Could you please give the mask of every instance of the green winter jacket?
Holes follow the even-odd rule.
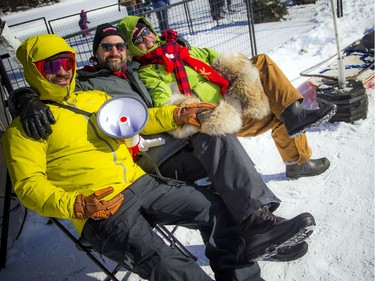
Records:
[[[147,88],[154,102],[154,106],[159,107],[169,104],[172,93],[172,89],[178,89],[174,73],[168,73],[164,65],[158,64],[148,64],[140,67],[138,71],[140,78]],[[221,99],[220,87],[206,79],[189,66],[185,65],[185,69],[189,80],[190,88],[202,101],[216,103]],[[132,32],[139,20],[145,24],[156,34],[155,30],[149,22],[144,17],[131,16],[127,16],[119,22],[118,27],[125,33],[128,45],[131,55],[136,56],[141,56],[146,53],[137,48],[132,41]],[[214,59],[219,56],[219,53],[213,49],[192,47],[189,51],[191,56],[212,65]],[[153,49],[157,48],[165,42],[157,35],[158,42]]]
[[[76,53],[60,36],[50,34],[35,36],[30,38],[21,44],[17,51],[17,57],[24,66],[25,78],[31,87],[39,92],[42,100],[51,100],[87,111],[94,114],[89,117],[55,105],[49,106],[57,122],[52,125],[53,132],[47,140],[36,141],[28,137],[23,130],[19,116],[14,120],[4,134],[2,140],[7,165],[15,192],[24,206],[31,209],[44,216],[71,220],[80,234],[85,222],[75,218],[74,209],[74,202],[78,194],[91,195],[97,190],[110,186],[114,187],[114,192],[103,199],[109,199],[121,192],[145,173],[141,168],[136,165],[124,143],[117,139],[112,139],[101,132],[96,121],[96,113],[102,104],[111,97],[101,91],[83,91],[75,92],[75,74],[69,86],[65,87],[58,86],[47,81],[39,72],[34,63],[62,52]],[[153,109],[149,111],[149,121],[142,133],[160,133],[175,127],[173,119],[173,107]]]

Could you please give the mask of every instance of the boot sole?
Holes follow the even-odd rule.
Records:
[[[265,241],[261,243],[252,249],[248,256],[250,261],[257,261],[269,259],[273,256],[277,255],[278,249],[285,247],[295,246],[295,245],[299,244],[306,239],[312,234],[315,227],[315,221],[313,217],[308,213],[304,213],[293,219],[297,220],[288,230],[289,231],[283,235],[272,239],[273,240],[271,245],[269,245],[269,241]],[[277,233],[280,231],[274,231]],[[303,217],[299,219],[299,217]]]
[[[275,255],[266,260],[266,261],[281,262],[286,262],[293,261],[299,259],[305,255],[308,251],[308,245],[306,242],[304,242],[290,248],[296,247],[300,247],[301,248],[295,251],[296,252],[291,252],[287,254],[283,254],[278,251],[279,252]]]
[[[324,124],[330,120],[336,113],[337,109],[337,105],[334,104],[334,107],[324,116],[320,119],[319,119],[315,122],[308,125],[300,130],[289,135],[290,138],[294,138],[300,135],[313,128],[318,127]]]

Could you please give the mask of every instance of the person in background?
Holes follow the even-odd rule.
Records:
[[[266,55],[259,55],[250,59],[259,71],[260,79],[265,95],[268,97],[271,113],[259,120],[243,116],[243,126],[236,134],[241,137],[257,136],[272,129],[272,137],[281,156],[286,166],[286,177],[291,178],[296,178],[319,175],[329,169],[330,163],[327,158],[311,159],[312,152],[308,145],[307,138],[304,132],[310,128],[318,126],[325,122],[335,114],[337,107],[333,104],[320,105],[320,109],[312,110],[304,109],[301,105],[303,98],[286,77],[276,64]],[[152,25],[143,17],[124,17],[117,26],[124,31],[130,52],[134,60],[142,64],[137,72],[149,91],[155,106],[163,106],[171,102],[173,95],[172,88],[180,87],[199,97],[203,101],[217,103],[222,97],[222,86],[202,75],[195,70],[198,64],[203,64],[206,72],[212,74],[217,73],[211,66],[215,58],[219,56],[218,52],[208,48],[200,48],[192,47],[188,50],[175,44],[172,40],[168,42],[158,36]],[[175,77],[186,77],[187,84]],[[181,57],[179,52],[184,52],[185,62]],[[191,64],[185,63],[188,57]],[[220,82],[228,82],[221,78]],[[168,62],[169,69],[165,69]],[[170,59],[171,54],[175,59]],[[168,53],[168,57],[164,56]]]
[[[80,15],[79,26],[82,31],[86,30],[90,27],[87,25],[91,22],[89,20],[88,22],[87,14],[86,10],[81,10]],[[91,33],[89,32],[85,32],[81,35],[84,37],[86,37]]]
[[[164,10],[156,12],[156,14],[159,24],[159,32],[161,33],[165,31],[166,30],[170,29],[169,24],[168,13],[168,9],[164,9]],[[153,9],[163,8],[168,6],[169,4],[170,6],[170,0],[151,0]]]
[[[217,21],[225,18],[223,14],[222,14],[225,4],[224,0],[209,0],[210,9],[211,13],[211,16],[214,21]]]
[[[136,6],[138,11],[138,15],[143,16],[144,16],[145,13],[151,11],[152,9],[152,4],[150,0],[137,0],[137,4]],[[150,14],[149,14],[145,17],[150,17]]]
[[[175,224],[199,230],[206,247],[206,253],[217,281],[244,280],[262,281],[256,261],[283,247],[297,245],[310,236],[316,222],[311,214],[303,213],[289,220],[277,218],[256,210],[241,225],[235,222],[220,198],[209,189],[184,185],[168,185],[158,182],[146,173],[135,163],[124,143],[111,138],[100,131],[95,114],[110,97],[103,92],[95,90],[75,92],[75,52],[61,37],[51,34],[32,36],[23,42],[17,51],[17,57],[24,66],[25,78],[31,88],[38,91],[42,100],[48,100],[48,107],[56,118],[52,133],[47,140],[34,140],[28,137],[22,129],[20,117],[14,120],[2,137],[6,162],[15,192],[23,204],[43,216],[71,220],[78,233],[89,242],[95,250],[145,279],[153,281],[176,280],[187,281],[212,280],[192,259],[184,256],[174,248],[168,246],[151,228],[156,224]],[[171,127],[189,122],[195,116],[180,114],[190,109],[177,108],[177,116],[175,105],[156,109],[149,109],[150,119],[142,132],[151,134],[164,131]],[[112,48],[121,49],[120,43],[112,42]],[[273,203],[268,197],[263,200]],[[105,49],[110,45],[99,45]]]
[[[226,0],[227,6],[227,11],[224,6],[223,8],[222,6],[222,12],[225,13],[228,11],[229,13],[233,13],[237,11],[232,7],[232,0]]]

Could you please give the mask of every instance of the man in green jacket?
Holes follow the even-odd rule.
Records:
[[[17,57],[24,66],[25,77],[31,88],[39,91],[41,99],[49,102],[49,107],[57,122],[52,125],[53,131],[47,140],[33,140],[24,133],[19,117],[15,119],[2,137],[6,161],[14,189],[21,202],[27,207],[44,216],[71,220],[79,234],[91,243],[95,250],[148,280],[212,280],[193,260],[182,255],[176,250],[166,245],[152,230],[153,224],[174,224],[200,230],[206,247],[206,253],[217,280],[239,280],[237,275],[241,273],[241,280],[261,280],[259,268],[255,261],[268,256],[279,248],[300,243],[310,235],[315,224],[313,216],[307,212],[288,220],[281,220],[267,213],[256,211],[243,223],[239,225],[232,219],[222,201],[210,190],[183,185],[171,186],[159,183],[136,165],[124,143],[109,137],[100,131],[96,118],[97,111],[110,97],[103,92],[94,90],[75,92],[75,51],[59,36],[48,34],[31,37],[23,42],[17,51]],[[172,126],[182,121],[173,119],[175,106],[169,106],[158,109],[149,109],[150,119],[142,133],[159,133],[165,130],[158,120],[165,119],[164,123]]]
[[[157,35],[153,27],[144,17],[128,16],[119,22],[118,27],[124,31],[130,52],[134,60],[141,63],[138,73],[148,90],[153,100],[155,106],[162,106],[173,103],[176,98],[175,91],[176,87],[185,96],[193,95],[206,102],[218,103],[222,97],[223,86],[221,81],[210,79],[211,75],[203,75],[197,71],[197,64],[205,64],[208,74],[216,71],[210,66],[220,54],[212,49],[191,47],[186,55],[184,48],[176,46],[169,38],[168,33],[163,36],[166,40]],[[303,99],[299,92],[295,89],[275,63],[266,55],[260,55],[250,59],[259,71],[261,81],[264,92],[268,97],[271,113],[260,120],[243,116],[243,124],[237,135],[243,137],[256,136],[270,130],[276,146],[286,166],[286,177],[295,178],[318,175],[327,170],[330,164],[329,160],[325,158],[315,159],[310,159],[312,152],[308,145],[306,136],[304,132],[310,128],[318,126],[327,121],[335,112],[337,107],[333,104],[321,105],[321,108],[314,110],[306,110],[300,104]]]

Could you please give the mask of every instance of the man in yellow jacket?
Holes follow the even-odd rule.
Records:
[[[153,232],[152,224],[176,224],[200,230],[206,247],[206,253],[217,280],[262,280],[256,261],[271,256],[280,248],[299,244],[310,235],[315,224],[313,216],[308,213],[303,213],[289,220],[281,219],[266,211],[257,210],[238,226],[232,218],[221,200],[210,190],[185,185],[173,186],[159,183],[135,164],[129,151],[123,142],[109,137],[101,132],[96,120],[96,115],[101,105],[111,98],[105,93],[97,90],[75,92],[75,52],[60,36],[48,34],[31,37],[22,43],[17,52],[17,57],[24,66],[25,77],[31,88],[39,91],[41,100],[48,101],[50,109],[56,120],[51,134],[48,139],[35,140],[27,136],[23,130],[19,117],[15,119],[2,137],[6,161],[14,189],[21,202],[27,207],[44,216],[71,220],[79,234],[91,243],[95,250],[147,280],[212,280],[192,259],[184,256],[175,249],[169,247]],[[149,109],[150,118],[142,133],[154,134],[175,128],[177,124],[186,123],[200,111],[196,108],[192,111],[188,108],[177,108],[177,116],[175,105]],[[203,110],[210,110],[208,104]]]

